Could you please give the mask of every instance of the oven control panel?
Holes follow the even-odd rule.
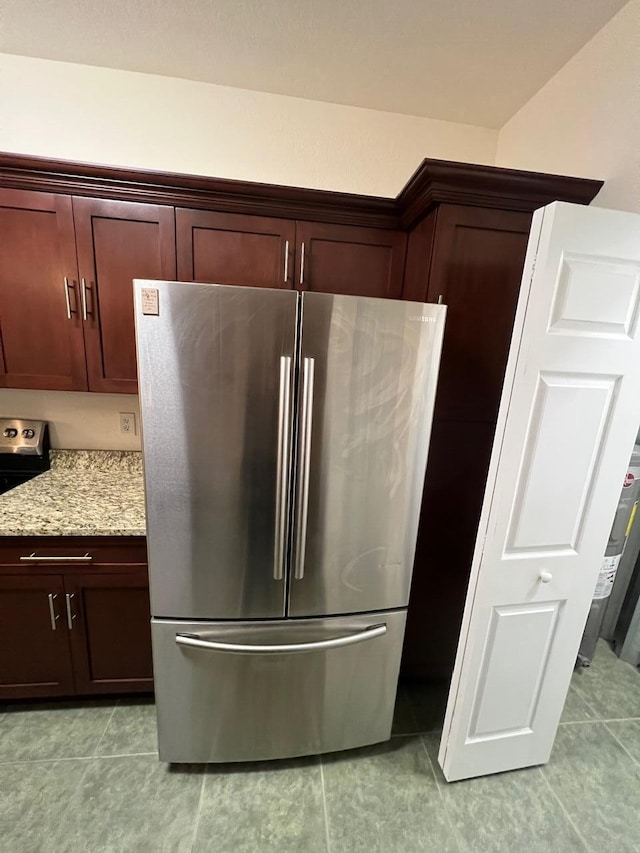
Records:
[[[44,442],[46,427],[46,423],[42,421],[4,418],[0,418],[0,453],[12,453],[30,455],[42,455],[44,450]]]

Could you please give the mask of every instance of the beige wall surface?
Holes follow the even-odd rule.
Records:
[[[547,83],[499,132],[496,165],[605,179],[605,185],[593,203],[601,206],[640,212],[640,0],[632,0]]]
[[[632,0],[498,132],[489,129],[149,75],[0,54],[0,150],[109,164],[226,177],[393,197],[424,156],[606,179],[606,184],[595,204],[640,212],[640,0]],[[118,411],[138,411],[138,397],[76,393],[1,390],[0,415],[42,417],[51,421],[54,447],[131,449],[139,447],[139,437],[119,434]]]
[[[0,54],[0,150],[67,159],[394,197],[425,156],[493,164],[497,136],[496,130],[373,110],[357,108],[159,76]]]
[[[0,54],[0,150],[113,165],[182,172],[393,197],[425,156],[492,164],[497,138],[495,130],[150,75]],[[140,438],[120,435],[118,411],[138,411],[137,397],[78,393],[1,390],[0,415],[36,417],[51,421],[53,445],[65,448],[136,449]]]
[[[54,448],[81,449],[107,449],[140,450],[139,398],[134,395],[88,393],[84,392],[65,392],[0,389],[0,417],[15,417],[47,420],[50,425],[51,443]],[[136,417],[136,435],[120,434],[119,412],[134,413]]]

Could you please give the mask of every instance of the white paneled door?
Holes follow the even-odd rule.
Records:
[[[620,491],[640,421],[640,215],[554,202],[534,215],[492,456],[439,757],[445,776],[450,781],[544,763],[550,755]]]

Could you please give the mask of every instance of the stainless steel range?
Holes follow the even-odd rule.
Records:
[[[293,291],[137,280],[135,287],[139,382],[141,399],[155,678],[161,760],[173,762],[246,761],[333,751],[386,740],[390,736],[446,309],[438,305]]]
[[[8,418],[0,418],[0,494],[5,492],[50,469],[48,424],[42,421]]]

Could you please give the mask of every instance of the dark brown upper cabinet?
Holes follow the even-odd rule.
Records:
[[[135,393],[137,389],[132,278],[172,279],[176,278],[174,210],[170,207],[0,188],[0,385],[5,387]]]
[[[396,297],[401,295],[407,236],[402,232],[366,227],[301,221],[178,208],[176,212],[176,233],[179,279],[222,284],[310,290],[328,293]]]
[[[434,301],[440,296],[449,306],[436,418],[490,422],[495,418],[531,211],[554,200],[588,203],[603,184],[598,181],[426,159],[395,199],[75,163],[0,153],[0,386],[109,392],[136,392],[136,372],[131,279],[175,279]]]
[[[108,200],[74,197],[73,204],[80,284],[80,303],[83,321],[89,391],[135,393],[137,389],[133,294],[132,279],[139,278],[174,280],[176,276],[174,213],[172,207]]]
[[[437,419],[495,422],[501,393],[532,215],[517,211],[492,210],[460,205],[441,205],[437,212],[436,239],[431,259],[426,296],[428,302],[442,301],[448,308],[435,411]]]
[[[229,285],[286,288],[292,288],[295,233],[295,223],[291,220],[178,208],[176,212],[176,237],[178,260],[178,278],[182,281],[195,281]]]
[[[302,290],[338,294],[393,298],[401,298],[407,239],[406,234],[400,231],[354,226],[298,221],[296,225],[296,273],[295,286]]]
[[[0,387],[64,390],[85,390],[87,385],[71,197],[62,195],[0,188]]]

